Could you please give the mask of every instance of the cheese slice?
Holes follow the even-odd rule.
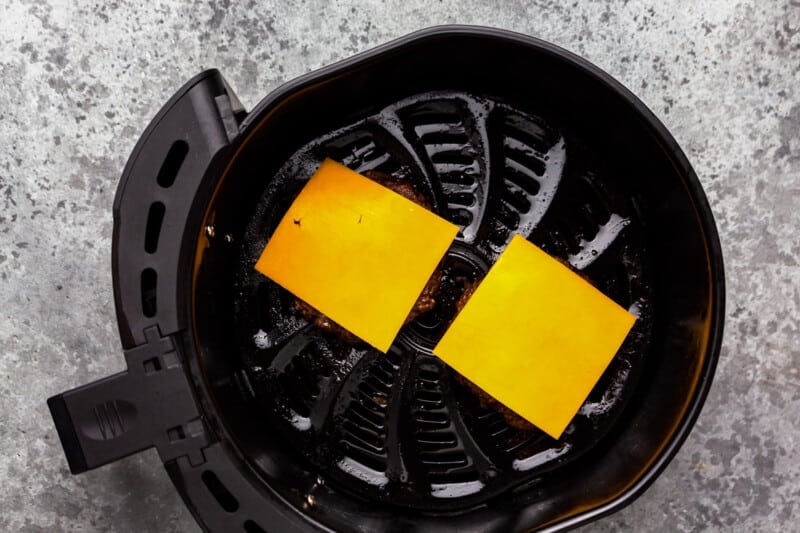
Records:
[[[259,271],[360,338],[383,352],[387,351],[423,289],[457,233],[458,227],[389,189],[327,158],[301,191],[270,238],[255,267]]]
[[[560,437],[618,350],[635,321],[635,317],[611,300],[574,272],[520,236],[515,236],[455,319],[433,352],[457,371],[509,408],[554,438]]]

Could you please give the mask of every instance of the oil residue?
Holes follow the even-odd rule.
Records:
[[[344,472],[370,485],[377,487],[384,487],[389,481],[385,472],[378,471],[368,467],[349,457],[343,457],[337,464],[338,468]]]
[[[478,493],[484,488],[485,484],[478,480],[465,482],[440,484],[436,483],[431,483],[431,495],[435,498],[457,498],[467,496]]]
[[[598,256],[604,252],[615,240],[619,234],[631,221],[616,214],[612,214],[608,222],[600,226],[595,236],[591,240],[582,239],[580,242],[580,251],[569,256],[568,260],[571,265],[579,270],[583,270],[596,260]]]

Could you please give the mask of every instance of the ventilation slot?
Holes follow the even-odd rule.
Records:
[[[154,202],[150,207],[147,218],[145,236],[145,251],[151,254],[156,252],[158,246],[158,242],[163,220],[165,212],[165,207],[163,203],[159,202]]]
[[[515,140],[521,148],[520,151],[535,154],[544,154],[558,141],[559,135],[549,127],[542,123],[540,119],[532,116],[519,114],[511,110],[506,110],[507,114],[503,119],[503,123],[506,133],[506,137],[513,139],[512,144]]]
[[[203,482],[219,504],[226,512],[232,513],[238,510],[239,504],[235,497],[230,492],[222,483],[214,472],[208,470],[203,472],[201,478]]]
[[[325,147],[330,157],[338,161],[349,168],[361,173],[371,170],[378,170],[389,174],[398,169],[399,165],[385,149],[377,144],[371,133],[366,131],[358,131]]]
[[[531,201],[524,191],[515,187],[510,187],[505,189],[503,196],[502,201],[518,212],[525,213],[531,208]]]
[[[343,442],[343,446],[347,456],[352,458],[357,462],[369,468],[378,472],[384,472],[386,469],[386,463],[387,459],[384,453],[377,453],[369,449],[363,447],[357,443],[349,440]]]
[[[436,165],[460,165],[466,167],[471,167],[474,163],[474,158],[468,154],[464,153],[459,150],[445,150],[434,152],[431,156],[432,162]]]
[[[178,173],[188,153],[189,147],[187,143],[181,139],[173,143],[159,171],[157,178],[157,184],[164,188],[168,188],[174,183]]]
[[[497,464],[503,464],[511,458],[523,458],[530,454],[533,446],[547,444],[551,440],[538,430],[524,431],[511,428],[499,412],[481,406],[479,401],[474,392],[456,377],[453,381],[453,388],[463,403],[462,415],[465,423],[479,447],[494,458]]]
[[[441,181],[444,189],[460,190],[464,187],[470,188],[475,186],[475,179],[474,175],[467,173],[451,173],[440,176]]]
[[[565,144],[558,133],[544,126],[538,118],[504,109],[491,124],[490,131],[498,134],[494,139],[496,170],[502,179],[498,181],[499,207],[490,225],[489,239],[491,247],[495,252],[500,252],[514,233],[528,237],[548,210],[551,201],[560,182],[563,169]]]
[[[484,119],[475,113],[466,102],[458,99],[437,99],[410,105],[398,111],[407,136],[420,160],[429,164],[429,168],[442,185],[446,207],[443,217],[462,228],[457,238],[470,243],[475,239],[482,214],[482,205],[486,195],[484,160],[478,156],[484,151],[483,143]]]
[[[257,524],[251,520],[249,520],[244,523],[244,529],[246,533],[266,533],[266,531]]]
[[[155,270],[151,268],[146,268],[141,275],[141,301],[143,314],[148,318],[151,318],[155,316],[157,312],[157,274]]]
[[[458,145],[463,146],[470,142],[465,130],[453,129],[448,128],[440,131],[433,131],[429,133],[424,133],[421,137],[421,142],[428,145]],[[454,128],[460,126],[460,122],[458,118],[452,117],[449,124]],[[430,130],[431,126],[421,126],[420,131]]]
[[[506,168],[506,187],[517,187],[524,191],[528,196],[535,196],[540,191],[540,185],[538,181],[516,168],[508,166]]]
[[[390,353],[376,360],[370,367],[366,376],[354,393],[354,398],[348,405],[342,425],[342,445],[349,456],[367,467],[377,471],[385,471],[387,466],[386,433],[386,421],[388,400],[391,396],[393,372],[398,369]]]
[[[428,473],[428,480],[432,483],[450,483],[477,479],[472,462],[466,455],[452,424],[443,396],[440,383],[442,373],[436,364],[422,363],[417,368],[412,408],[413,419],[416,423],[414,434],[418,460]]]
[[[457,440],[454,433],[443,433],[427,431],[428,432],[417,432],[417,442],[421,449],[428,450],[435,450],[447,448],[457,445]]]
[[[415,421],[419,426],[420,428],[429,429],[434,429],[447,428],[449,425],[449,421],[447,415],[443,413],[423,411],[415,412]]]
[[[542,176],[546,170],[546,166],[542,155],[529,145],[507,134],[504,139],[503,144],[506,154],[506,163],[509,168],[516,169],[522,174],[532,179],[531,174],[538,176]]]
[[[524,433],[519,432],[508,438],[507,442],[507,446],[504,451],[506,455],[516,456],[516,458],[521,459],[531,456],[547,442],[543,436],[539,434],[528,435]]]
[[[515,211],[511,209],[505,204],[500,204],[496,217],[497,216],[498,221],[508,228],[515,228],[519,226],[520,220],[520,215]]]

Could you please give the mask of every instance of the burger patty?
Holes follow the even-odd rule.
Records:
[[[496,411],[502,416],[508,425],[516,429],[525,431],[536,429],[533,425],[500,402],[462,375],[456,372],[456,380],[468,389],[478,400],[481,406],[484,408]],[[474,293],[480,282],[473,282],[467,286],[456,304],[456,311],[460,312]]]
[[[359,338],[305,302],[299,299],[295,299],[294,306],[299,313],[315,327],[336,337],[349,344],[356,344],[362,342]],[[432,207],[428,199],[414,188],[408,181],[399,179],[382,172],[374,170],[364,171],[364,176],[378,183],[430,211]],[[442,276],[442,271],[440,265],[430,277],[406,319],[405,324],[434,308],[436,304],[436,297],[440,288]]]
[[[476,397],[483,408],[494,410],[500,414],[510,427],[520,430],[527,431],[536,429],[535,426],[504,405],[468,379],[460,374],[456,373],[456,380],[472,392]],[[460,312],[474,293],[480,282],[474,282],[464,287],[466,288],[456,304],[456,312]],[[576,270],[565,260],[555,258],[587,281],[590,281],[584,273]]]

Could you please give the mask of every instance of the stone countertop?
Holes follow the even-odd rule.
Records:
[[[191,531],[197,529],[152,450],[77,477],[70,476],[44,401],[48,396],[123,369],[114,316],[110,266],[111,206],[117,182],[129,152],[153,114],[184,81],[208,66],[220,68],[248,109],[284,81],[417,29],[440,23],[481,24],[506,28],[548,40],[589,59],[628,86],[660,117],[689,156],[705,189],[717,220],[725,256],[728,292],[725,341],[714,385],[696,427],[674,460],[646,494],[625,510],[586,527],[586,531],[635,530],[792,530],[800,523],[800,241],[800,6],[797,1],[716,0],[643,2],[638,0],[495,2],[433,0],[325,2],[320,0],[198,3],[179,1],[85,3],[66,0],[8,0],[0,10],[0,327],[0,531]]]

